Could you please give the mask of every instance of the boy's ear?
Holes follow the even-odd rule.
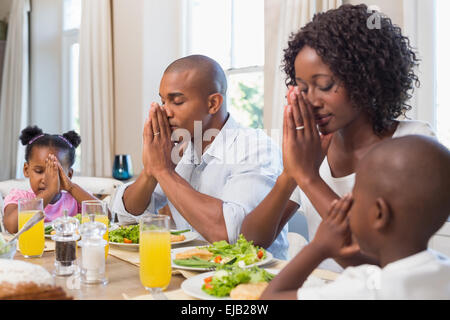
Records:
[[[390,224],[392,219],[392,213],[390,208],[388,204],[382,197],[376,199],[376,216],[374,222],[374,226],[378,231],[382,231],[386,229]]]
[[[215,94],[211,94],[208,99],[209,99],[208,105],[209,107],[209,114],[213,114],[217,113],[220,109],[222,105],[224,97],[219,93],[213,93]]]
[[[68,174],[69,179],[71,179],[73,175],[73,170],[74,169],[70,168],[69,167]]]
[[[29,166],[27,162],[24,163],[23,172],[25,177],[28,178],[29,178],[29,172],[28,174],[29,169]]]

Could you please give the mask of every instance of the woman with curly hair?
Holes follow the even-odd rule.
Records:
[[[326,216],[333,201],[341,198],[352,190],[355,178],[355,169],[361,159],[370,149],[383,140],[411,134],[435,136],[429,124],[417,121],[396,120],[411,108],[407,103],[414,86],[420,84],[413,70],[418,64],[418,60],[406,37],[401,34],[401,29],[393,24],[391,19],[376,12],[380,20],[379,28],[369,28],[368,20],[373,13],[363,5],[343,5],[337,9],[318,14],[297,33],[292,35],[284,52],[283,68],[287,76],[286,83],[288,87],[288,103],[284,111],[283,138],[283,159],[284,169],[273,189],[258,207],[246,216],[241,231],[247,239],[263,247],[268,247],[299,207],[307,218],[309,241],[313,238],[322,219]],[[348,257],[335,260],[343,267],[369,262],[377,262],[359,252]],[[333,261],[327,261],[320,267],[338,271],[343,269]]]

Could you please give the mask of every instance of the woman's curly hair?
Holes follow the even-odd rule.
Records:
[[[284,58],[282,67],[287,76],[286,85],[296,85],[294,63],[298,54],[304,46],[312,47],[347,90],[352,103],[356,106],[365,110],[372,120],[374,133],[381,134],[398,117],[412,108],[406,102],[411,98],[411,94],[414,89],[414,85],[419,86],[420,82],[414,70],[419,60],[410,45],[409,39],[401,34],[401,29],[392,23],[391,19],[378,12],[373,13],[366,5],[343,5],[336,9],[316,14],[311,22],[307,23],[297,34],[292,34],[288,43],[288,48],[284,50]],[[375,16],[380,25],[370,24]]]

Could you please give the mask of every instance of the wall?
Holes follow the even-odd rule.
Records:
[[[9,17],[9,13],[12,5],[12,0],[1,0],[0,3],[0,20],[2,20],[8,17]]]
[[[168,64],[181,56],[181,1],[175,0],[160,1],[156,0],[114,0],[113,2],[115,95],[115,154],[131,154],[135,175],[142,171],[142,135],[143,125],[151,102],[155,101],[159,102],[159,85],[162,74]]]

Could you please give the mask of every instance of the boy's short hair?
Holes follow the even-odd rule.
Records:
[[[388,139],[376,145],[363,159],[357,170],[356,179],[364,179],[364,187],[375,196],[384,198],[388,203],[396,216],[395,218],[405,225],[406,232],[416,232],[418,238],[421,234],[426,239],[430,238],[434,233],[440,229],[447,219],[450,213],[450,151],[435,139],[430,137],[415,135],[411,135],[398,138]]]

